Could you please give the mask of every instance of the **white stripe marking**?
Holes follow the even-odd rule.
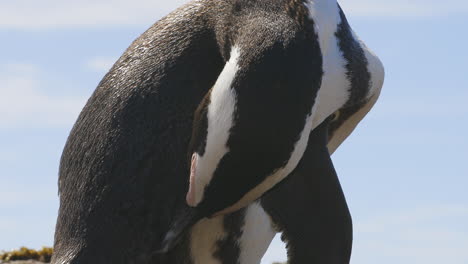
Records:
[[[351,85],[346,75],[347,71],[345,66],[347,62],[344,58],[339,46],[338,40],[335,34],[338,30],[338,26],[341,22],[340,12],[336,1],[324,0],[310,0],[305,4],[308,9],[310,17],[315,23],[323,58],[323,68],[324,74],[322,78],[322,83],[318,93],[318,100],[316,100],[317,108],[314,118],[312,127],[315,128],[329,116],[344,105],[348,101],[349,95],[349,89]]]
[[[194,203],[189,204],[192,206],[198,205],[203,199],[205,187],[209,184],[218,165],[220,160],[229,150],[227,146],[227,141],[229,137],[229,132],[233,125],[233,116],[235,112],[237,99],[235,91],[231,86],[237,72],[239,68],[238,63],[240,52],[237,47],[232,47],[231,56],[217,80],[211,91],[210,103],[208,107],[208,126],[207,141],[204,155],[201,156],[195,152],[196,160],[194,180],[195,185],[194,192]]]

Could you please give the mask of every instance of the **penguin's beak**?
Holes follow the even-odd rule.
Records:
[[[155,254],[165,254],[176,246],[181,239],[184,233],[188,230],[195,224],[203,217],[199,210],[196,210],[196,208],[190,207],[185,207],[183,211],[175,218],[173,225],[166,234],[163,240],[159,249],[155,251]]]

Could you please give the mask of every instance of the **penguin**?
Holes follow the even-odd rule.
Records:
[[[325,135],[330,133],[327,120],[339,109],[349,109],[340,126],[353,127],[346,121],[361,111],[355,105],[367,100],[365,91],[354,96],[349,85],[335,86],[336,74],[331,71],[339,61],[331,59],[337,52],[328,23],[327,9],[313,13],[312,8],[322,0],[233,0],[221,1],[200,0],[189,3],[160,20],[133,42],[100,83],[82,111],[71,132],[62,155],[59,172],[60,205],[55,234],[53,263],[192,263],[189,229],[204,219],[218,217],[254,206],[261,211],[257,199],[278,189],[292,177],[305,157],[315,157],[326,164],[327,173],[334,177]],[[268,202],[262,202],[262,207],[269,208]]]
[[[276,138],[252,137],[252,131],[270,130],[278,129],[275,122],[259,124],[260,116],[266,116],[264,111],[257,118],[250,113],[258,109],[251,105],[237,106],[235,101],[255,97],[251,95],[238,99],[235,94],[248,94],[230,83],[226,92],[217,82],[196,111],[191,147],[192,151],[191,164],[190,185],[186,203],[201,211],[227,204],[221,199],[231,194],[239,196],[227,201],[231,206],[217,213],[212,212],[203,214],[214,216],[238,210],[257,198],[281,181],[295,169],[304,154],[302,147],[307,146],[309,133],[329,116],[334,115],[333,127],[329,130],[331,141],[330,148],[333,153],[339,145],[344,140],[373,105],[378,97],[383,83],[383,66],[376,56],[360,41],[350,27],[342,10],[336,1],[303,1],[308,13],[309,22],[313,23],[315,38],[322,59],[320,83],[314,102],[308,102],[313,109],[307,114],[304,126],[294,132],[283,127],[282,131],[297,135],[298,140],[292,144],[288,141],[285,145],[298,147],[291,151],[277,151],[281,141],[293,138],[282,135]],[[273,93],[263,96],[262,107],[268,108],[269,99],[273,102],[268,111],[273,116],[280,116],[285,109],[273,109],[276,102]],[[234,67],[229,60],[220,76],[224,86],[224,72],[235,80]],[[309,143],[318,149],[324,149],[328,143],[328,139]],[[280,123],[290,128],[294,121],[288,117],[301,115],[289,112],[286,119]],[[319,156],[315,158],[329,164],[328,177],[336,177],[331,163]],[[170,231],[164,243],[170,245],[170,241],[175,241],[178,233]],[[254,109],[245,112],[250,117],[242,120],[239,108]],[[272,161],[290,152],[289,159],[284,157],[276,165]],[[338,197],[343,194],[338,183],[334,192]],[[250,149],[257,149],[256,144],[261,145],[262,152],[253,153]],[[243,185],[252,187],[242,193],[237,192]],[[300,65],[301,60],[296,57],[291,65]],[[211,195],[217,199],[206,199],[212,202],[202,201],[204,197]],[[242,172],[245,168],[239,164],[248,164],[249,172]],[[246,120],[258,123],[241,126]],[[183,226],[189,222],[183,222],[176,230],[184,230]],[[238,123],[228,117],[235,113]],[[240,56],[234,49],[231,59]],[[256,74],[249,82],[255,82],[260,75]],[[343,126],[340,133],[333,136],[339,126]],[[268,164],[269,169],[261,168],[258,164]],[[291,7],[298,13],[301,5]],[[210,128],[208,124],[213,124],[212,136],[210,139]],[[212,143],[224,136],[222,143]],[[261,64],[256,64],[257,69],[263,70]],[[323,151],[320,154],[324,157],[330,155]],[[283,103],[288,99],[279,95]],[[280,55],[274,54],[275,59],[281,59]],[[219,128],[224,128],[224,135],[220,132]],[[291,102],[300,102],[296,97]],[[263,178],[258,176],[267,171]],[[251,152],[252,158],[245,154]],[[301,87],[297,82],[294,87]],[[297,76],[291,79],[300,80]],[[269,78],[275,82],[276,78]],[[345,217],[343,222],[349,221]]]
[[[191,237],[193,246],[192,253],[199,260],[194,263],[259,263],[276,232],[281,232],[288,251],[288,263],[320,262],[349,263],[352,239],[352,222],[341,187],[330,159],[320,159],[328,155],[319,155],[320,151],[333,154],[375,104],[380,94],[384,78],[384,69],[380,60],[357,36],[351,28],[341,7],[335,2],[335,7],[332,11],[335,23],[331,31],[334,35],[335,49],[324,55],[340,62],[341,68],[334,66],[334,71],[341,71],[341,83],[345,83],[349,90],[345,104],[337,111],[331,115],[328,126],[327,150],[308,146],[307,150],[296,169],[285,180],[257,202],[234,214],[207,220],[196,225]],[[318,102],[325,102],[334,95],[329,89],[321,89],[329,85],[326,80],[319,91]],[[211,241],[199,239],[200,234],[209,234],[211,230],[217,230]],[[338,77],[326,74],[325,79],[329,82]],[[315,2],[315,9],[324,8],[322,2]],[[334,215],[324,210],[325,206],[329,209],[335,206]],[[329,23],[317,17],[317,23]],[[340,51],[339,57],[333,57],[336,50]],[[326,205],[317,201],[328,199]],[[317,14],[319,10],[309,10],[310,13]],[[312,139],[318,137],[311,134]],[[330,64],[323,66],[331,68]],[[291,207],[298,204],[303,206]]]

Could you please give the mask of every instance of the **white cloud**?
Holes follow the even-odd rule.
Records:
[[[468,259],[468,241],[467,237],[468,233],[465,224],[468,219],[468,205],[428,205],[402,210],[386,210],[381,213],[355,223],[355,246],[353,252],[353,259],[355,263],[424,263],[428,264],[445,263],[458,264],[467,263]]]
[[[427,95],[417,97],[408,95],[403,98],[399,97],[398,98],[389,96],[385,97],[383,96],[377,104],[374,112],[371,112],[370,117],[383,120],[386,118],[401,118],[402,116],[416,118],[442,118],[452,117],[465,118],[468,114],[468,110],[466,106],[466,98],[468,98],[468,93],[463,90],[456,91],[451,94],[442,94],[438,96]],[[404,93],[403,89],[399,90],[400,94]],[[425,91],[420,91],[422,95]]]
[[[0,209],[4,212],[12,209],[30,206],[36,204],[38,205],[42,203],[55,203],[57,199],[57,191],[52,188],[38,189],[30,188],[32,186],[28,186],[29,188],[25,188],[25,186],[18,187],[18,186],[13,186],[9,184],[8,189],[4,190],[0,193]],[[16,187],[12,189],[11,187]]]
[[[0,66],[0,127],[6,128],[19,127],[33,127],[70,126],[74,122],[85,102],[87,98],[81,97],[72,97],[56,96],[46,93],[41,87],[40,70],[33,65],[27,64],[12,64]]]
[[[388,231],[392,227],[398,227],[410,225],[417,225],[438,219],[457,217],[461,217],[468,218],[468,206],[464,205],[434,205],[430,206],[423,206],[397,211],[386,211],[385,213],[371,217],[365,221],[356,225],[357,229],[361,232],[371,233]]]
[[[0,222],[0,233],[2,234],[2,238],[0,241],[0,250],[10,250],[17,249],[24,246],[31,248],[39,249],[44,246],[49,246],[53,245],[53,237],[55,226],[56,216],[52,214],[46,215],[48,216],[31,214],[30,207],[24,208],[24,213],[15,215],[8,214],[1,217]]]
[[[0,29],[48,29],[82,27],[137,25],[149,25],[188,0],[174,0],[170,1],[160,0],[88,0],[72,1],[50,0],[37,1],[33,0],[17,0],[13,1],[0,1]],[[413,18],[443,16],[468,13],[468,2],[461,0],[448,0],[444,1],[428,0],[414,0],[410,1],[402,0],[342,0],[341,3],[347,14],[357,17],[368,17],[377,18],[400,17]]]
[[[104,57],[96,57],[87,61],[85,65],[87,69],[88,69],[95,72],[102,73],[109,71],[112,66],[117,60],[116,58]]]
[[[88,0],[72,1],[50,0],[37,1],[33,0],[17,0],[13,1],[0,1],[0,28],[27,29],[48,29],[82,27],[109,26],[113,26],[150,24],[177,7],[188,1],[184,0],[174,0],[170,1],[156,0],[136,0],[132,1],[124,0]]]
[[[433,17],[437,17],[458,14],[468,14],[468,2],[461,0],[448,0],[444,1],[428,0],[413,0],[409,1],[405,0],[342,0],[340,3],[347,14],[358,17],[385,18],[410,18]]]

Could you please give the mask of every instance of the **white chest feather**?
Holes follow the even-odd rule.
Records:
[[[235,242],[239,249],[238,264],[250,264],[259,263],[267,250],[276,233],[272,226],[272,222],[270,218],[258,202],[254,202],[246,208],[245,215],[243,219],[244,223],[241,229],[241,236]],[[191,256],[194,264],[221,264],[223,260],[215,256],[220,249],[220,241],[226,238],[227,234],[224,225],[225,217],[231,217],[228,215],[226,216],[220,216],[202,220],[193,227],[191,233]],[[233,248],[228,248],[228,250],[236,250]]]
[[[224,217],[215,217],[208,219],[204,219],[195,224],[191,231],[191,239],[190,246],[191,256],[194,264],[221,264],[220,259],[214,257],[215,253],[217,250],[217,241],[222,240],[226,235],[224,228]]]
[[[272,222],[270,218],[257,201],[249,206],[246,210],[245,222],[239,244],[240,253],[239,264],[245,264],[260,263],[261,259],[267,250],[276,233],[272,226]]]
[[[350,83],[346,75],[346,62],[340,49],[337,36],[335,34],[341,21],[338,5],[336,1],[324,0],[310,0],[305,4],[309,11],[310,18],[315,22],[315,29],[318,36],[323,58],[323,70],[324,74],[322,78],[322,83],[316,99],[316,107],[311,127],[315,128],[326,118],[346,103],[349,97],[349,93]]]

